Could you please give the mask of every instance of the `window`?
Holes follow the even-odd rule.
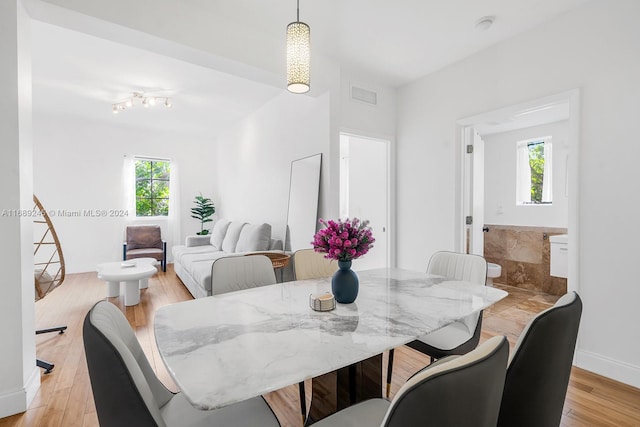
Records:
[[[135,183],[136,205],[136,217],[155,216],[168,216],[169,212],[169,194],[170,172],[170,161],[158,159],[147,159],[135,158]]]
[[[516,203],[521,205],[526,204],[552,204],[552,150],[551,137],[544,137],[523,141],[519,141],[517,147],[517,152]]]

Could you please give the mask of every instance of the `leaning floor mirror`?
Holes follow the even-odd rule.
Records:
[[[322,153],[295,160],[291,162],[290,184],[285,241],[285,249],[294,252],[300,249],[310,248],[316,229],[318,218],[318,210]]]

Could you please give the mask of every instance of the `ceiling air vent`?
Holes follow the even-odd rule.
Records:
[[[367,103],[373,105],[377,105],[377,94],[376,92],[365,89],[355,86],[351,86],[351,97],[352,99]]]

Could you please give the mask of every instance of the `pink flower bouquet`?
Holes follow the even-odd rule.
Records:
[[[339,219],[337,222],[332,220],[326,221],[321,218],[319,222],[326,227],[317,232],[312,243],[314,250],[321,253],[326,253],[325,258],[341,261],[350,261],[358,258],[367,253],[375,241],[372,235],[372,231],[368,224],[369,220],[361,221],[356,217],[351,220],[347,219],[343,221]]]

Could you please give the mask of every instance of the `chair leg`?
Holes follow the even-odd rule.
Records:
[[[42,329],[34,331],[36,335],[47,333],[57,332],[62,335],[67,328],[66,324],[65,326],[58,326],[50,328]],[[53,369],[55,365],[49,362],[38,359],[36,359],[36,365],[41,368],[45,369],[45,374],[49,374]]]
[[[35,333],[36,335],[45,333],[58,332],[62,335],[67,328],[66,324],[65,326],[59,326],[51,328],[36,330]]]
[[[389,352],[387,375],[386,397],[388,398],[390,394],[391,383],[392,377],[393,362],[394,356],[394,349],[390,349]]]
[[[302,425],[304,426],[306,422],[306,403],[305,384],[303,380],[299,384],[299,390],[300,404],[302,421]]]
[[[49,374],[53,369],[55,366],[54,364],[38,359],[36,359],[36,363],[37,367],[39,367],[45,369],[45,374]]]

